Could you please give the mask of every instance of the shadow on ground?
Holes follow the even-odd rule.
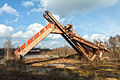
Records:
[[[87,65],[79,63],[75,65],[78,65],[78,68],[73,70],[72,69],[68,69],[52,67],[48,66],[50,67],[40,67],[30,66],[26,64],[10,60],[11,61],[6,61],[6,63],[4,64],[0,64],[0,80],[120,80],[120,66],[118,65],[95,65],[91,64]]]

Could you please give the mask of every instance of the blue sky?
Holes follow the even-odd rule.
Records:
[[[1,44],[0,42],[1,47],[3,46],[7,38],[10,37],[13,45],[15,47],[22,45],[22,43],[26,42],[27,40],[41,29],[47,24],[47,21],[44,19],[43,14],[45,10],[49,10],[55,17],[58,21],[64,25],[71,24],[69,23],[73,24],[75,31],[81,36],[91,41],[95,39],[101,39],[102,41],[106,40],[111,36],[115,36],[116,34],[120,34],[120,1],[118,0],[51,0],[53,1],[49,0],[0,0],[0,38]],[[63,46],[68,43],[59,35],[50,35],[45,39],[39,44],[38,43],[38,47],[44,47],[53,48]]]

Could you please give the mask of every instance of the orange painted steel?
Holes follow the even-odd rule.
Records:
[[[41,31],[41,34],[45,33],[44,32],[44,27]]]
[[[39,36],[39,31],[36,35],[35,33],[35,38],[36,40]]]
[[[22,51],[35,40],[42,34],[44,33],[46,27],[46,30],[52,27],[50,26],[53,24],[49,23],[48,25],[39,32],[37,33],[25,43],[19,48],[14,51],[14,54],[17,55],[17,53]]]
[[[27,41],[28,45],[32,43],[33,39],[33,37],[31,38]]]
[[[51,23],[50,23],[46,26],[46,30],[49,28],[51,28]]]
[[[26,43],[24,43],[20,48],[20,52],[26,47]]]
[[[14,54],[17,55],[18,51],[18,49],[14,51]]]

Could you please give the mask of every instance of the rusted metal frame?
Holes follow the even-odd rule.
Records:
[[[79,41],[73,40],[74,42],[77,42],[79,44],[78,46],[81,46],[79,47],[80,49],[84,49],[85,52],[83,52],[83,53],[90,61],[93,61],[95,59],[96,55],[98,55],[99,54],[99,49],[96,49],[92,47],[86,46],[92,49],[93,52],[93,55],[90,58],[88,54],[91,53],[85,48],[86,45],[84,46],[84,44],[78,42]],[[84,51],[82,50],[82,51]],[[85,53],[85,52],[87,52]],[[81,47],[81,48],[80,47]],[[87,55],[87,56],[86,56]]]
[[[47,20],[55,24],[60,30],[63,34],[61,34],[64,38],[74,49],[75,50],[78,52],[81,52],[76,46],[68,37],[65,32],[64,28],[63,27],[52,15],[52,14],[47,11],[44,12],[49,16],[49,17],[45,16],[45,13],[44,15]],[[48,18],[50,17],[50,19]]]
[[[102,50],[91,48],[92,50],[92,54],[93,54],[91,57],[92,62],[98,54],[99,56],[101,52],[104,52],[104,50],[100,51]],[[91,53],[91,51],[88,51],[87,49],[85,50],[89,53]],[[84,48],[86,47],[82,44],[82,45]]]
[[[53,21],[45,14],[43,14],[44,17],[48,22],[53,23]]]
[[[72,37],[68,35],[65,31],[65,30],[59,22],[47,11],[45,11],[46,13],[50,18],[50,20],[48,17],[47,20],[49,19],[49,21],[52,21],[60,30],[63,34],[61,34],[66,40],[77,52],[81,53],[82,50],[82,52],[89,60],[93,61],[96,56],[96,54],[94,54],[92,58],[89,57],[82,46],[79,44],[79,45],[70,38]],[[86,41],[86,43],[87,43],[87,42]],[[92,47],[93,47],[93,46],[92,45]]]
[[[76,40],[75,41],[88,47],[92,48],[95,52],[93,53],[96,53],[96,55],[99,55],[101,51],[108,51],[106,49],[102,48],[103,49],[99,48],[95,48],[82,43],[80,41]],[[99,54],[97,54],[97,53],[98,53]]]
[[[87,54],[91,59],[95,53],[94,51],[93,51],[91,56],[88,55],[91,54],[91,52],[87,50],[84,44],[81,44],[81,45],[84,49],[86,53],[86,56]],[[63,34],[59,29],[56,29],[56,31],[54,30],[53,29],[52,33]],[[76,42],[75,40],[74,45]],[[68,34],[67,33],[67,35],[68,35]],[[78,46],[78,45],[77,44],[77,46]],[[92,47],[92,49],[93,49],[93,48]]]
[[[83,52],[86,57],[90,60],[92,59],[89,59],[88,55],[86,53],[83,49],[82,47],[81,49],[82,45],[81,47],[75,42],[71,41],[71,40],[68,36],[63,29],[64,29],[60,23],[47,11],[46,10],[46,14],[53,20],[56,25],[57,23],[57,27],[64,33],[62,35],[67,41],[77,52],[81,53],[81,50]],[[66,36],[65,37],[65,35],[66,35]],[[67,37],[68,37],[68,38],[67,39]],[[75,46],[74,47],[74,45],[75,45]]]
[[[61,34],[64,38],[74,49],[75,50],[79,53],[81,52],[76,46],[66,35],[62,34]]]
[[[82,53],[91,61],[95,60],[93,59],[95,58],[92,58],[94,55],[91,57],[89,57],[88,52],[85,47],[82,47],[84,46],[71,38],[75,37],[73,35],[69,35],[69,33],[66,34],[70,36],[68,36],[76,46],[80,49],[81,53]]]
[[[50,33],[59,34],[63,34],[63,32],[61,32],[61,31],[57,26],[53,24],[54,26],[54,30]]]
[[[76,41],[83,43],[81,44],[84,44],[89,47],[97,49],[107,50],[105,48],[97,45],[85,39],[84,39],[77,34],[75,30],[74,32],[73,28],[72,31],[71,29],[72,33],[73,34],[68,33],[68,36],[70,34],[70,37],[75,38],[81,39]],[[67,25],[68,28],[70,25]]]
[[[66,34],[63,27],[62,26],[52,15],[49,11],[45,11],[45,12],[50,18],[53,22],[53,24],[54,22],[56,26],[65,34]]]
[[[50,33],[59,34],[63,34],[59,29],[55,29]]]
[[[83,44],[80,44],[85,50],[88,56],[91,57],[92,57],[94,53],[91,52],[91,48],[88,47]]]
[[[90,43],[81,38],[75,37],[75,35],[72,39],[77,41],[78,42],[83,44],[87,46],[92,48],[99,49],[99,47],[98,47],[94,44],[90,44]]]
[[[98,46],[91,42],[87,41],[86,40],[79,37],[74,36],[72,39],[77,41],[78,42],[90,47],[95,49],[99,49],[107,51],[106,49],[100,46]]]
[[[73,38],[76,38],[81,40],[77,40],[84,44],[88,46],[96,48],[99,48],[104,49],[102,47],[98,46],[91,42],[85,39],[84,39],[77,34],[76,31],[72,30],[73,34],[74,32],[75,34]]]
[[[73,41],[75,45],[76,43],[76,45],[82,52],[90,61],[93,61],[96,56],[96,54],[93,54],[92,58],[91,56],[90,58],[86,50],[81,44],[77,43],[74,41]]]
[[[86,45],[87,46],[94,48],[98,48],[96,49],[100,48],[100,47],[89,41],[85,39],[84,39],[81,37],[72,29],[72,34],[70,34],[73,39],[79,39],[77,41],[82,43]],[[69,36],[69,33],[68,34]]]
[[[92,54],[93,54],[91,57],[91,58],[93,61],[96,55],[102,55],[100,53],[102,52],[103,54],[104,50],[97,49],[91,48],[92,50]],[[83,48],[87,51],[88,54],[91,53],[90,51],[87,50],[89,49],[86,49],[84,44],[81,44]]]
[[[81,45],[79,45],[74,41],[73,41],[75,45],[79,48],[84,55],[88,58],[88,56],[84,49]]]
[[[92,48],[96,50],[98,50],[98,48],[93,47],[83,43],[79,41],[77,40],[79,39],[73,39],[72,37],[72,40],[78,42],[80,44],[82,44],[90,48]]]
[[[86,51],[86,53],[90,56],[88,57],[92,57],[95,53],[95,49],[85,46],[84,44],[80,44]]]
[[[87,50],[83,45],[78,43],[80,47],[78,48],[82,47],[80,48],[82,49],[86,52],[83,52],[86,57],[91,61],[93,61],[95,59],[96,55],[94,51],[93,51],[92,55],[90,55],[90,51]],[[93,48],[93,50],[94,50],[94,49]]]

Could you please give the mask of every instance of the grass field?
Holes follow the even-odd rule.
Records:
[[[95,61],[93,62],[81,60],[69,59],[58,58],[60,59],[53,59],[55,60],[47,59],[34,59],[29,62],[29,60],[25,60],[25,62],[28,64],[17,62],[13,60],[6,61],[5,63],[0,64],[0,80],[120,80],[120,65],[118,60],[110,61]]]

